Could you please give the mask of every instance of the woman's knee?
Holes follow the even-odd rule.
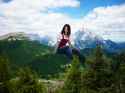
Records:
[[[71,48],[67,48],[66,53],[67,56],[71,59],[73,59],[72,50]]]
[[[73,54],[77,55],[79,58],[80,62],[85,62],[85,56],[81,53],[79,49],[73,48],[72,50]]]
[[[81,54],[79,49],[73,48],[72,50],[73,54],[80,56]]]

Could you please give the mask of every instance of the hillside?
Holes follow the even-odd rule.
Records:
[[[64,56],[59,55],[55,54],[52,54],[53,49],[51,49],[53,48],[46,45],[44,45],[37,41],[32,41],[26,38],[22,38],[21,40],[16,39],[12,39],[12,37],[10,38],[11,37],[4,39],[0,40],[0,55],[6,55],[8,58],[10,62],[11,67],[12,65],[12,70],[14,74],[16,70],[16,69],[26,66],[28,66],[35,70],[35,71],[39,73],[40,76],[42,74],[43,77],[47,77],[52,75],[59,74],[57,73],[65,70],[61,67],[61,66],[66,64],[67,62],[67,58]]]

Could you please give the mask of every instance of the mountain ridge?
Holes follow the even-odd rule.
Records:
[[[104,49],[105,50],[109,52],[117,52],[121,51],[125,49],[125,42],[115,42],[109,39],[107,40],[105,40],[101,37],[93,33],[88,31],[89,32],[80,31],[78,31],[75,33],[74,44],[73,46],[80,49],[93,48],[95,48],[97,44],[101,45]],[[41,37],[37,34],[26,33],[22,32],[17,32],[13,33],[9,33],[5,35],[1,36],[0,35],[0,40],[8,39],[7,40],[9,41],[14,40],[12,41],[17,40],[27,40],[40,42],[42,44],[52,47],[54,47],[54,43],[52,39],[53,38],[51,38],[48,36]]]

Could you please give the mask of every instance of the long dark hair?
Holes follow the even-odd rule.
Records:
[[[69,24],[65,24],[62,29],[61,34],[65,34],[65,27],[69,28],[68,29],[67,35],[70,36],[71,32],[71,28]]]

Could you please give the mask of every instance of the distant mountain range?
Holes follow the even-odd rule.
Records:
[[[103,49],[109,52],[113,53],[114,52],[118,52],[124,50],[125,50],[125,42],[114,42],[110,40],[105,40],[101,37],[90,32],[79,31],[75,33],[76,37],[75,35],[75,47],[79,48],[80,49],[87,49],[85,48],[90,49],[88,48],[92,49],[90,48],[95,48],[97,44],[102,46]]]
[[[105,50],[109,52],[118,52],[124,50],[125,50],[125,42],[120,42],[120,43],[109,40],[105,40],[101,37],[88,31],[88,32],[81,31],[77,31],[75,34],[74,42],[74,46],[80,49],[88,49],[95,48],[97,44],[101,45],[103,48]],[[0,37],[0,40],[6,39],[11,40],[22,40],[27,39],[33,41],[37,41],[41,43],[42,44],[50,46],[53,46],[54,41],[53,40],[53,39],[48,36],[41,37],[37,34],[27,34],[23,32],[19,32],[17,33],[11,33],[4,35]]]

